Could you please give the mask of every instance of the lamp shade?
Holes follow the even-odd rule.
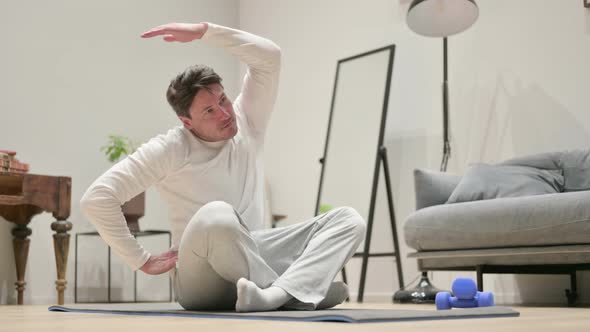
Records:
[[[407,16],[407,23],[410,29],[419,34],[430,37],[445,37],[462,32],[471,26],[476,20],[479,14],[479,10],[474,0],[413,0],[409,8]]]

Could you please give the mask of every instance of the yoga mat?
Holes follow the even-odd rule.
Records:
[[[334,322],[359,323],[384,322],[447,319],[484,318],[509,317],[516,317],[520,315],[518,312],[506,307],[490,307],[463,309],[455,309],[439,311],[435,310],[405,310],[383,309],[334,309],[310,311],[280,311],[239,313],[232,311],[186,311],[177,303],[127,303],[123,304],[73,304],[65,306],[50,306],[49,311],[132,315],[155,316],[172,316],[202,318],[234,319],[292,321],[313,322],[321,321]]]

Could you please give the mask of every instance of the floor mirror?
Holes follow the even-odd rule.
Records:
[[[363,302],[364,291],[369,257],[393,256],[396,266],[400,288],[404,285],[400,259],[394,208],[387,161],[387,151],[383,144],[394,61],[395,44],[338,60],[333,89],[330,113],[323,156],[319,159],[322,167],[315,211],[316,215],[326,212],[335,207],[348,206],[357,210],[367,223],[367,230],[363,251],[355,253],[353,257],[363,258],[357,302]],[[382,253],[370,253],[371,238],[374,222],[389,222],[391,226],[394,252]],[[383,167],[390,220],[374,220],[376,198],[381,169]],[[342,269],[343,279],[347,283],[346,269]]]

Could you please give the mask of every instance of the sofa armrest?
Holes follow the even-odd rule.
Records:
[[[417,210],[431,206],[443,204],[447,201],[453,191],[461,179],[460,175],[451,174],[447,173],[422,169],[415,169],[414,172],[415,196],[416,200],[416,208]]]

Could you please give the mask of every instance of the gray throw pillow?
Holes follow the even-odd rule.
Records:
[[[507,197],[513,197],[546,194],[562,192],[564,184],[564,178],[561,170],[549,170],[526,166],[502,165],[491,165],[480,163],[471,165],[449,198],[446,203],[453,203]]]
[[[590,149],[579,149],[577,150],[569,150],[557,152],[549,152],[513,158],[500,163],[497,165],[506,165],[527,166],[542,169],[563,170],[564,182],[563,192],[590,190]]]
[[[427,169],[414,169],[414,176],[415,191],[416,203],[416,210],[431,206],[443,204],[446,202],[460,181],[461,177],[460,175],[451,174],[443,172],[426,170]]]

